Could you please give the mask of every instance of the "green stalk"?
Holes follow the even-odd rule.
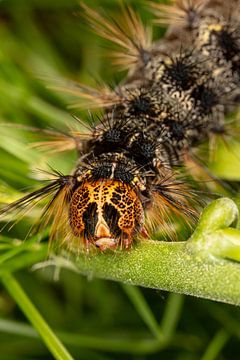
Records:
[[[135,308],[141,317],[152,333],[154,337],[159,340],[163,340],[164,338],[162,331],[159,326],[153,314],[151,309],[147,303],[139,288],[129,285],[125,284],[121,284],[124,290],[133,304]]]
[[[40,314],[19,284],[15,279],[10,273],[6,273],[1,279],[5,287],[19,306],[23,312],[38,332],[45,343],[47,347],[56,360],[73,360],[72,356],[71,356],[63,345],[53,332]]]
[[[4,264],[0,264],[0,278],[5,275],[6,272],[14,272],[24,268],[27,268],[35,264],[46,260],[48,252],[48,248],[47,244],[35,244],[30,248],[32,249],[26,249],[29,251],[23,251],[8,259],[9,260],[3,263]],[[13,255],[12,252],[11,255]]]
[[[229,340],[230,336],[226,331],[222,329],[223,330],[218,331],[210,343],[206,350],[206,351],[201,359],[202,360],[214,360],[218,358],[218,356],[223,348],[227,342]]]
[[[183,306],[184,300],[184,296],[179,294],[171,293],[169,295],[165,310],[163,316],[161,323],[161,328],[164,335],[166,339],[170,339],[173,335],[176,329],[178,322],[180,318]]]
[[[238,210],[233,200],[222,198],[213,202],[204,210],[197,227],[191,238],[185,242],[162,242],[148,240],[140,242],[129,251],[118,251],[114,253],[85,254],[81,254],[73,258],[73,262],[69,263],[69,267],[89,276],[119,281],[125,283],[159,289],[201,297],[233,304],[240,305],[240,231],[230,227],[236,225],[238,217]],[[60,258],[56,258],[60,266],[68,266],[67,261]]]
[[[149,338],[147,334],[135,335],[132,331],[126,332],[126,331],[122,334],[112,332],[99,335],[94,334],[90,335],[85,335],[77,333],[55,331],[56,333],[63,343],[77,349],[91,349],[108,352],[115,353],[119,352],[122,353],[136,354],[143,355],[155,353],[165,348],[169,343],[164,340],[160,341],[155,339]],[[34,328],[24,323],[20,323],[15,321],[0,319],[0,333],[2,332],[27,338],[40,341],[40,338]],[[198,349],[201,344],[196,337],[183,333],[174,333],[170,343],[181,348],[189,350]]]

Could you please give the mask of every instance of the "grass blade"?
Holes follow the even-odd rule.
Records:
[[[72,357],[64,346],[56,336],[45,321],[26,294],[20,285],[10,273],[6,273],[1,279],[5,287],[29,320],[33,325],[40,335],[42,339],[45,343],[47,347],[54,357],[58,360],[73,360]]]

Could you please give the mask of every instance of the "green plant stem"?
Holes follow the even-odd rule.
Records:
[[[10,273],[6,273],[1,279],[5,287],[19,306],[29,320],[31,322],[42,338],[50,352],[52,353],[55,359],[62,360],[73,360],[72,356],[71,356],[63,345],[55,335],[28,297],[19,284],[15,279]]]
[[[161,328],[165,338],[170,339],[173,335],[180,317],[183,305],[184,300],[184,296],[179,294],[177,294],[171,293],[173,294],[169,294],[169,296],[163,316],[161,323]]]
[[[159,341],[155,339],[149,338],[147,334],[142,333],[138,336],[131,331],[129,332],[124,331],[124,334],[107,333],[100,335],[93,334],[91,335],[84,335],[75,333],[55,331],[56,333],[63,343],[78,349],[86,348],[114,353],[116,352],[136,354],[149,354],[157,352],[166,347],[169,343],[165,341]],[[32,326],[14,321],[0,319],[0,332],[16,335],[33,339],[40,340],[38,334]],[[170,342],[174,345],[189,350],[198,349],[202,345],[200,340],[197,337],[183,333],[175,333]]]
[[[121,285],[126,293],[141,317],[152,333],[154,337],[155,337],[159,340],[162,340],[166,337],[164,337],[160,328],[151,310],[146,301],[139,288],[130,285],[124,284]]]
[[[238,211],[236,206],[230,199],[222,198],[210,204],[204,211],[195,232],[187,242],[161,242],[148,240],[140,242],[130,251],[123,251],[119,250],[114,253],[80,254],[70,262],[69,267],[73,264],[78,271],[90,277],[96,277],[119,281],[125,283],[159,289],[201,297],[233,304],[240,305],[240,262],[240,231],[229,227],[237,225]],[[61,258],[56,258],[56,262],[61,266]],[[64,260],[62,266],[67,265]]]
[[[7,261],[2,264],[2,266],[0,263],[0,277],[4,276],[4,275],[7,271],[9,272],[13,272],[19,270],[23,268],[26,268],[41,261],[42,261],[46,260],[48,252],[48,248],[47,244],[35,244],[35,246],[32,246],[31,249],[27,249],[28,251],[24,251],[11,258]]]
[[[7,251],[2,254],[0,254],[0,269],[5,262],[8,261],[24,251],[35,252],[39,250],[41,246],[37,241],[39,237],[40,236],[35,236],[30,239],[30,240],[23,242],[25,241],[17,241],[13,244],[11,244],[11,248]],[[2,241],[2,237],[0,240],[1,241]]]
[[[126,254],[119,252],[117,256],[102,254],[95,256],[80,255],[75,262],[75,264],[80,272],[90,277],[95,277],[119,281],[130,284],[137,285],[191,295],[229,303],[237,305],[240,305],[240,265],[227,261],[217,261],[208,258],[204,259],[199,258],[190,254],[185,243],[166,243],[151,241],[144,241]],[[226,278],[228,283],[226,284]]]
[[[217,359],[218,356],[224,346],[227,342],[229,340],[230,336],[226,331],[222,329],[223,330],[218,331],[217,333],[212,340],[206,350],[201,360],[212,360]]]
[[[205,303],[205,309],[209,312],[209,316],[210,316],[219,322],[231,335],[236,336],[239,340],[240,338],[240,326],[239,317],[235,317],[227,311],[222,307],[216,304],[207,303],[206,305]]]

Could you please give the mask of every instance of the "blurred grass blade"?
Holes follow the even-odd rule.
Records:
[[[162,331],[164,335],[167,339],[171,338],[173,334],[175,331],[176,327],[181,315],[183,305],[184,297],[183,295],[173,293],[169,295],[167,303],[162,320],[161,325]]]
[[[50,328],[21,287],[20,285],[10,273],[6,273],[1,279],[5,287],[14,299],[29,320],[33,325],[40,335],[45,343],[47,347],[54,357],[58,360],[73,360],[72,356],[71,356],[63,345]]]
[[[122,284],[122,286],[127,295],[133,304],[136,310],[139,314],[154,336],[159,340],[163,340],[163,335],[161,330],[150,308],[142,294],[140,289],[138,287],[130,285],[124,284]]]
[[[222,329],[223,330],[218,331],[208,346],[206,350],[206,351],[201,359],[202,360],[212,360],[219,359],[219,355],[222,349],[230,338],[230,336],[226,331]]]

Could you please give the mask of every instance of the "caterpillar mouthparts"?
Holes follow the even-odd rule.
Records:
[[[59,151],[76,150],[78,154],[78,162],[72,174],[68,176],[55,172],[55,178],[49,184],[0,209],[0,216],[13,211],[23,214],[37,202],[49,196],[51,198],[41,217],[42,224],[52,223],[50,239],[76,251],[84,245],[87,252],[92,246],[102,250],[129,249],[140,232],[144,236],[160,228],[171,235],[172,219],[182,217],[188,225],[198,218],[198,212],[202,205],[202,192],[196,189],[199,185],[199,180],[203,180],[206,189],[210,180],[219,185],[225,183],[213,176],[200,156],[199,145],[208,140],[212,149],[217,136],[224,140],[235,130],[225,123],[225,115],[238,107],[240,96],[240,0],[226,2],[219,0],[176,0],[172,6],[149,2],[158,18],[157,23],[170,25],[163,39],[150,43],[150,33],[136,13],[129,6],[123,6],[123,25],[82,4],[82,9],[88,21],[98,34],[118,46],[120,50],[113,54],[114,62],[129,71],[126,81],[112,90],[107,85],[95,89],[88,86],[73,82],[57,86],[58,90],[66,92],[83,103],[74,103],[74,107],[104,108],[105,112],[97,124],[90,126],[88,134],[71,131],[67,134],[54,131],[45,131],[47,150]],[[44,142],[39,142],[38,147],[44,147]]]

